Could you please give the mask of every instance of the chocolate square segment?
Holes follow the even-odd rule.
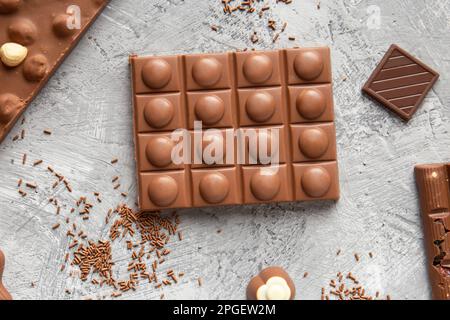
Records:
[[[292,152],[293,158],[293,162],[324,161],[336,160],[336,138],[335,127],[333,123],[323,123],[321,124],[315,124],[293,125],[291,127],[291,135],[293,143],[293,148]]]
[[[339,182],[337,164],[336,162],[320,162],[318,163],[310,163],[294,164],[295,186],[296,186],[295,193],[295,200],[300,201],[319,199],[336,200],[339,198]]]
[[[190,130],[194,128],[195,121],[201,121],[203,127],[214,128],[233,127],[234,115],[232,95],[232,90],[221,90],[219,91],[207,91],[189,92],[187,93],[188,117],[188,126]]]
[[[264,51],[262,52],[240,52],[236,53],[237,82],[238,87],[252,87],[273,86],[277,86],[281,84],[280,73],[280,51]]]
[[[321,122],[329,122],[334,121],[334,107],[332,87],[331,84],[319,84],[317,85],[309,85],[289,86],[289,91],[290,103],[289,110],[292,123]]]
[[[192,181],[193,201],[193,205],[197,207],[215,205],[219,204],[223,205],[230,204],[237,204],[241,203],[240,195],[237,193],[240,188],[238,185],[238,177],[236,168],[223,168],[219,169],[192,170]]]
[[[186,76],[187,90],[225,89],[231,87],[230,72],[230,61],[231,53],[223,53],[221,54],[217,54],[191,55],[185,56]]]
[[[137,174],[139,185],[139,208],[143,211],[191,207],[268,203],[290,201],[335,200],[339,199],[339,184],[336,151],[330,53],[328,48],[304,48],[273,51],[255,51],[231,53],[185,55],[158,57],[130,57],[132,71]],[[178,129],[184,130],[185,137],[176,136]],[[202,127],[198,128],[196,121],[201,121]],[[147,74],[143,69],[154,70]]]
[[[281,87],[274,87],[276,88],[240,89],[238,91],[240,125],[243,126],[262,125],[279,124],[283,124],[284,110],[284,102]]]
[[[157,57],[136,58],[134,62],[135,68],[134,72],[135,82],[135,93],[148,93],[175,92],[181,90],[181,86],[182,76],[180,70],[181,58],[176,56]]]
[[[370,77],[362,89],[364,93],[374,99],[406,121],[410,120],[419,107],[430,90],[439,77],[438,73],[410,54],[396,45],[392,45]]]
[[[331,65],[330,52],[329,48],[300,48],[298,49],[291,49],[287,50],[288,83],[291,84],[331,83],[332,79]]]
[[[137,95],[135,104],[136,110],[135,109],[137,129],[140,132],[149,132],[174,130],[183,126],[181,95],[180,93],[172,93],[174,94],[150,95]]]

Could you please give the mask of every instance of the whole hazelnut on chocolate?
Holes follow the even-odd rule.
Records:
[[[75,18],[71,16],[66,14],[60,14],[55,17],[53,21],[53,29],[55,33],[58,37],[68,37],[76,33],[78,29],[74,28],[70,28],[71,23],[71,20]]]
[[[35,82],[39,81],[44,78],[47,73],[49,68],[47,59],[44,55],[40,54],[35,55],[30,57],[25,60],[23,69],[24,77],[29,81]]]
[[[0,124],[6,124],[10,122],[14,116],[19,110],[23,105],[23,101],[18,97],[15,95],[9,93],[5,93],[0,95]]]
[[[269,267],[264,269],[256,276],[252,278],[247,288],[247,298],[250,300],[293,300],[296,292],[294,283],[290,277],[284,269],[280,267]]]
[[[4,286],[2,282],[2,278],[4,269],[5,261],[5,257],[2,251],[0,249],[0,300],[12,300],[12,298]]]
[[[28,19],[17,19],[12,22],[8,28],[8,34],[11,41],[18,43],[25,46],[33,44],[36,41],[38,34],[36,26],[33,22]]]
[[[22,2],[22,0],[0,0],[0,14],[8,14],[17,11],[20,6],[21,6]]]

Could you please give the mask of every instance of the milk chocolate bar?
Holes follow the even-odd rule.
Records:
[[[374,71],[363,88],[363,92],[374,99],[406,121],[410,120],[419,107],[430,90],[439,77],[438,73],[410,54],[396,45],[392,45],[380,63]]]
[[[294,300],[296,291],[294,283],[290,277],[284,269],[280,267],[268,267],[260,272],[258,275],[251,279],[247,287],[247,300]]]
[[[445,164],[439,164],[419,165],[415,167],[415,176],[419,194],[425,238],[425,243],[428,253],[427,263],[433,296],[434,299],[443,300],[450,300],[450,240],[449,236],[450,224],[450,163]]]
[[[311,200],[337,200],[339,196],[338,169],[336,159],[336,137],[334,119],[330,52],[328,48],[302,48],[274,51],[200,54],[167,56],[130,57],[132,76],[135,141],[135,151],[139,189],[139,205],[142,212],[161,209]],[[176,131],[184,137],[177,140],[174,136]],[[179,160],[173,160],[178,153]],[[202,126],[196,126],[200,121]]]
[[[70,52],[84,33],[107,4],[108,0],[48,0],[44,1],[34,0],[0,0],[0,130],[0,142],[4,139],[17,120],[64,59]]]
[[[0,249],[0,300],[12,300],[12,298],[11,296],[4,286],[2,282],[2,278],[5,264],[5,257],[2,251]]]

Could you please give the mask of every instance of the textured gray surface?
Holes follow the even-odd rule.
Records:
[[[332,49],[340,174],[342,197],[338,203],[303,203],[180,211],[185,240],[168,245],[173,251],[166,266],[187,272],[184,281],[163,291],[168,299],[191,299],[244,298],[246,282],[264,266],[282,264],[294,278],[300,299],[320,299],[320,289],[339,271],[352,271],[373,294],[377,289],[398,299],[428,299],[430,295],[425,266],[421,226],[413,174],[414,163],[450,161],[450,93],[449,89],[450,2],[445,0],[425,1],[418,0],[370,1],[357,0],[321,1],[320,11],[313,0],[294,0],[292,5],[277,4],[270,13],[276,21],[288,21],[287,32],[273,45],[269,31],[264,31],[258,44],[252,46],[248,35],[266,24],[255,15],[238,14],[224,17],[218,0],[113,0],[102,15],[27,111],[25,125],[16,127],[0,147],[0,246],[8,256],[4,282],[16,299],[64,299],[102,296],[111,292],[69,277],[69,271],[59,272],[67,246],[64,228],[53,232],[50,226],[58,220],[47,200],[52,193],[50,176],[44,166],[33,168],[30,163],[39,158],[68,177],[76,191],[70,195],[61,188],[55,191],[61,201],[71,203],[77,197],[97,190],[102,193],[103,203],[96,205],[91,218],[84,228],[91,238],[96,239],[106,235],[104,219],[107,210],[121,202],[120,194],[111,187],[111,176],[120,175],[123,191],[130,192],[129,203],[134,203],[135,192],[128,59],[131,52],[153,54],[209,52],[251,47],[262,49],[279,47],[329,45]],[[360,94],[360,88],[391,43],[397,43],[442,73],[441,78],[410,123],[406,124]],[[42,187],[24,199],[19,196],[16,185],[19,177],[36,182]],[[122,297],[133,299],[159,299],[160,292],[143,283],[138,290]],[[380,29],[367,28],[369,5],[378,5],[381,15]],[[116,262],[125,261],[128,255],[123,244],[113,247]],[[11,138],[23,128],[27,131],[25,140],[13,142]],[[22,166],[22,153],[28,153],[28,165]],[[200,275],[205,284],[200,289],[195,280]],[[46,127],[54,131],[50,137],[41,133]],[[221,25],[218,32],[211,31],[210,24]],[[352,256],[356,252],[362,256],[358,264]],[[119,157],[119,164],[111,165],[109,160]],[[286,38],[294,34],[297,39],[294,43]],[[71,296],[65,293],[65,288],[75,291]],[[374,252],[374,259],[368,259],[368,251]],[[303,280],[305,270],[310,276]],[[343,252],[336,256],[339,247]]]

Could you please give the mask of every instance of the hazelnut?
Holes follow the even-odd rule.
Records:
[[[19,44],[11,42],[3,44],[0,48],[0,58],[3,63],[7,66],[11,67],[15,67],[21,64],[25,59],[28,53],[28,49],[25,47]]]

